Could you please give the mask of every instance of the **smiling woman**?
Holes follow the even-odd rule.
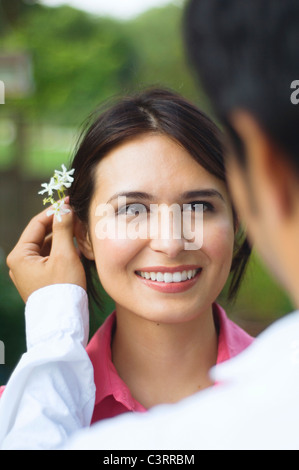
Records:
[[[93,282],[96,274],[105,290],[115,302],[115,310],[92,338],[87,349],[94,366],[97,391],[93,422],[128,411],[144,411],[159,403],[172,403],[212,385],[208,372],[212,366],[239,353],[252,342],[252,338],[230,321],[221,307],[215,302],[231,273],[230,297],[235,296],[250,253],[246,239],[239,238],[238,223],[227,188],[222,155],[222,140],[220,132],[207,116],[181,97],[169,91],[153,89],[136,96],[123,98],[95,117],[82,137],[73,160],[74,182],[69,191],[71,205],[77,215],[75,233],[86,272],[89,294],[98,299],[97,287]],[[101,217],[98,208],[107,204],[111,209],[106,216],[107,236],[99,236],[98,224]],[[187,219],[190,224],[188,236],[193,229],[192,250],[185,240],[190,242],[183,228]],[[201,214],[202,238],[197,238],[196,219]],[[123,229],[110,237],[109,226],[110,222]],[[137,235],[127,230],[133,221],[138,230]]]

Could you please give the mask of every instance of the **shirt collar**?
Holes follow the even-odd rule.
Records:
[[[105,321],[92,338],[86,349],[94,368],[94,378],[96,386],[95,406],[110,395],[114,396],[115,400],[124,404],[129,410],[133,410],[136,408],[136,404],[127,386],[120,377],[112,361],[111,342],[116,322],[116,315],[115,310]]]
[[[218,330],[218,345],[217,364],[223,363],[225,361],[234,357],[240,353],[250,345],[254,340],[253,338],[237,325],[228,318],[226,313],[224,309],[218,304],[214,303],[213,308],[214,319],[216,327]]]

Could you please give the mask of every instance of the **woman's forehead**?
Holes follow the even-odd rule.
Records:
[[[189,154],[185,148],[166,136],[158,135],[153,136],[147,135],[135,139],[119,146],[104,157],[97,166],[95,175],[96,185],[96,190],[107,191],[111,191],[118,186],[122,186],[127,190],[141,190],[152,191],[153,188],[166,187],[173,190],[184,187],[185,192],[190,186],[205,185],[211,185],[212,183],[217,187],[226,188],[225,184],[218,178],[210,173],[204,168]]]

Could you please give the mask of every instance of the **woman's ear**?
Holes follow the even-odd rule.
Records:
[[[75,217],[74,224],[74,233],[78,246],[78,247],[81,252],[85,257],[86,258],[90,260],[94,260],[94,256],[92,244],[90,238],[86,224],[81,221],[78,217]]]

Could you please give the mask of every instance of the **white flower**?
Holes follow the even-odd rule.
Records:
[[[75,170],[73,169],[72,169],[68,171],[64,164],[62,164],[62,171],[55,170],[55,175],[57,175],[57,183],[68,188],[69,188],[74,180],[74,179],[72,176]]]
[[[63,207],[64,203],[64,200],[62,200],[55,202],[52,206],[52,208],[48,211],[47,212],[47,216],[51,216],[53,213],[57,218],[60,223],[61,221],[61,214],[65,214],[70,212],[70,210],[66,208]]]
[[[43,191],[38,192],[38,194],[43,194],[47,192],[48,192],[48,195],[51,196],[53,195],[53,190],[57,190],[56,185],[57,187],[57,184],[52,176],[49,183],[44,183],[40,185],[46,189],[41,190]]]
[[[50,182],[41,184],[44,189],[39,192],[38,194],[48,193],[48,197],[43,200],[43,204],[51,203],[53,205],[47,213],[48,216],[54,214],[60,222],[61,220],[61,214],[64,214],[70,212],[69,209],[63,208],[64,200],[65,196],[66,198],[65,192],[66,188],[70,188],[72,183],[75,179],[71,176],[74,172],[74,169],[67,171],[65,165],[62,165],[62,171],[55,170],[54,175],[50,180]],[[53,195],[53,191],[57,191],[59,201],[55,201]]]

